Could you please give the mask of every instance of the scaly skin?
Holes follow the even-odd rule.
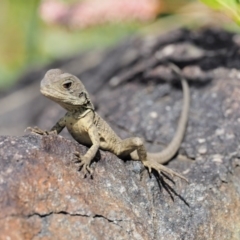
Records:
[[[183,176],[164,166],[162,164],[167,162],[175,155],[179,148],[185,132],[188,117],[189,103],[189,88],[185,79],[181,78],[181,81],[183,89],[183,107],[175,136],[168,146],[161,152],[157,153],[147,153],[142,139],[137,137],[128,138],[123,140],[119,137],[116,134],[106,122],[94,111],[94,107],[90,100],[89,95],[81,81],[77,77],[67,73],[65,73],[59,69],[52,69],[47,72],[41,83],[41,93],[48,98],[56,102],[66,109],[68,113],[53,126],[50,132],[42,130],[36,127],[34,128],[28,128],[33,132],[45,135],[55,133],[59,134],[65,126],[66,127],[75,140],[80,143],[90,147],[86,154],[82,157],[77,151],[75,154],[80,166],[84,172],[85,176],[88,172],[92,175],[92,170],[90,167],[90,163],[95,156],[99,148],[103,150],[109,151],[120,157],[125,157],[130,155],[133,160],[140,160],[149,171],[153,169],[160,173],[163,172],[170,174],[171,176],[175,175],[186,180]],[[171,64],[171,68],[180,76],[180,71],[175,65]]]

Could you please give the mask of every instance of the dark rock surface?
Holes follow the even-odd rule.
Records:
[[[182,92],[177,79],[162,62],[166,60],[171,60],[182,68],[184,76],[189,80],[191,91],[191,107],[187,131],[178,156],[167,165],[189,178],[189,184],[174,177],[175,184],[165,176],[159,178],[154,175],[150,178],[146,172],[140,178],[142,166],[140,162],[123,161],[110,153],[101,151],[93,164],[94,172],[93,179],[83,178],[76,165],[71,161],[73,152],[77,150],[84,154],[86,148],[73,141],[67,132],[63,132],[64,137],[54,135],[48,136],[40,136],[29,134],[22,136],[0,136],[0,239],[146,239],[185,239],[189,240],[216,239],[232,240],[240,239],[240,80],[240,55],[239,35],[215,29],[205,29],[197,31],[179,30],[159,36],[129,39],[109,51],[84,54],[69,59],[56,62],[45,68],[32,71],[26,74],[12,93],[6,94],[0,100],[0,126],[1,135],[20,135],[28,125],[36,125],[47,130],[65,113],[60,107],[38,94],[40,80],[48,68],[59,67],[80,77],[91,94],[100,115],[104,117],[121,137],[137,135],[145,138],[150,151],[160,151],[173,137],[181,108]],[[18,98],[25,93],[26,98]]]

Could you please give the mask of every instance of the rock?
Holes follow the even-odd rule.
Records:
[[[0,137],[0,144],[0,203],[1,207],[0,218],[0,239],[111,239],[234,239],[234,234],[238,234],[238,223],[240,219],[239,186],[240,186],[239,169],[233,169],[233,174],[228,171],[222,163],[210,161],[210,159],[190,165],[189,177],[190,185],[175,178],[177,185],[161,181],[155,177],[149,178],[146,174],[140,180],[140,162],[125,162],[110,153],[101,151],[101,159],[93,164],[94,171],[93,178],[82,178],[81,172],[77,171],[77,166],[71,161],[73,152],[77,150],[83,153],[87,150],[78,144],[59,136],[47,136],[27,135],[20,137]],[[221,173],[227,175],[228,181],[224,184],[219,177]],[[168,183],[172,188],[166,188]],[[171,194],[174,199],[172,202]]]
[[[83,152],[87,149],[59,136],[52,136],[44,137],[33,135],[28,135],[21,137],[0,137],[0,153],[2,157],[0,164],[0,202],[2,210],[0,214],[0,226],[1,240],[9,237],[13,239],[108,239],[148,239],[150,235],[146,228],[147,224],[142,221],[143,215],[146,220],[148,218],[146,209],[151,204],[147,201],[148,193],[139,179],[139,175],[129,170],[123,162],[109,153],[101,152],[101,161],[97,163],[93,177],[82,179],[82,175],[71,160],[73,152],[77,150]],[[136,199],[138,204],[133,206]]]

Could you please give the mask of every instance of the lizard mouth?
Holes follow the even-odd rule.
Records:
[[[46,88],[41,88],[40,91],[44,96],[48,97],[52,97],[52,98],[56,97],[57,99],[58,95],[60,99],[61,98],[60,96],[64,95],[59,91],[58,91],[55,89],[50,88],[48,87],[44,87]]]
[[[62,93],[58,92],[57,93],[55,89],[54,91],[52,90],[50,89],[52,88],[41,88],[40,91],[44,96],[56,102],[60,101],[64,102],[66,100],[66,96],[65,98]]]
[[[40,91],[44,96],[49,97],[53,97],[51,93],[52,92],[50,88],[41,88]]]
[[[75,105],[77,106],[86,104],[88,102],[86,98],[83,103],[81,102],[80,104],[79,99],[71,95],[62,93],[62,92],[56,90],[48,87],[43,87],[45,88],[41,88],[40,91],[44,96],[50,99],[55,102],[59,103],[60,102],[68,104]]]

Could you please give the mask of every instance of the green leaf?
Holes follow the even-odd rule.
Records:
[[[218,4],[217,0],[201,0],[201,2],[205,3],[205,4],[214,9],[219,9],[220,7],[219,2]]]
[[[239,24],[240,24],[240,0],[200,0],[204,3],[210,7],[216,10],[219,10],[225,13],[232,18],[233,18],[233,20]]]

